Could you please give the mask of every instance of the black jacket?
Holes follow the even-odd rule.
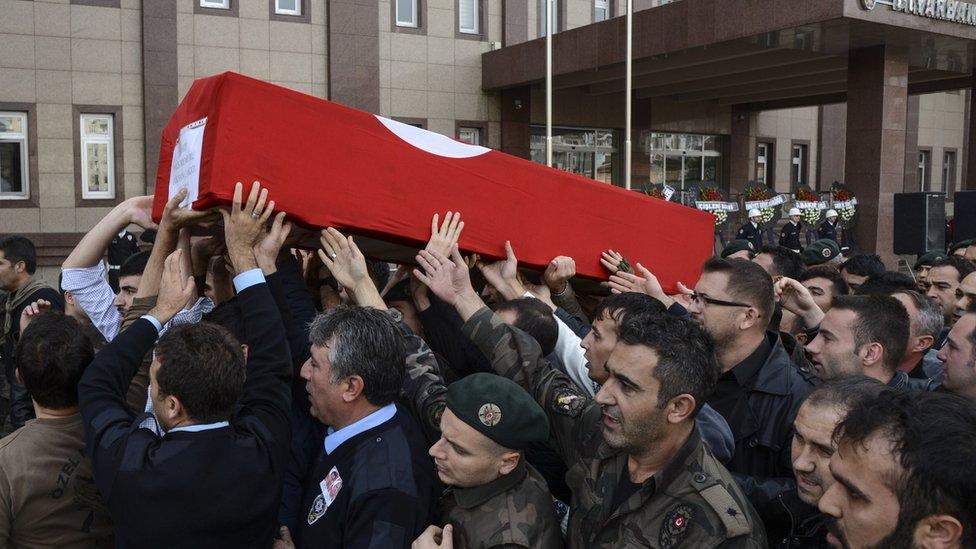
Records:
[[[812,380],[792,362],[776,333],[767,332],[766,337],[772,348],[763,365],[750,381],[747,390],[748,413],[743,424],[731,425],[735,438],[735,451],[727,466],[766,523],[767,532],[771,532],[775,525],[770,523],[770,506],[774,504],[779,494],[795,491],[795,479],[792,468],[791,448],[793,433],[793,422],[799,407],[812,388]]]
[[[818,235],[819,239],[829,239],[838,242],[837,235],[837,224],[835,223],[833,224],[826,220],[819,225]]]
[[[762,243],[763,233],[762,228],[754,225],[751,220],[745,223],[738,231],[736,239],[747,240],[753,244],[755,253],[759,253],[762,248]]]
[[[306,481],[296,541],[298,547],[308,549],[409,548],[412,543],[435,518],[436,506],[442,487],[436,477],[435,468],[429,456],[426,438],[408,410],[397,405],[397,411],[392,418],[345,441],[328,456],[320,450],[320,456]],[[341,486],[330,503],[325,499],[322,485],[329,479],[334,468],[341,480]]]
[[[278,529],[277,516],[283,474],[290,444],[291,363],[281,318],[267,284],[261,283],[242,290],[237,296],[243,316],[244,343],[248,345],[247,376],[238,406],[227,427],[195,432],[171,432],[162,437],[139,426],[150,414],[135,417],[125,402],[130,381],[158,337],[155,326],[144,318],[137,321],[102,349],[84,373],[79,386],[80,407],[85,423],[87,452],[91,459],[97,486],[111,513],[115,529],[117,547],[270,547]]]
[[[776,515],[776,522],[783,526],[776,533],[777,537],[770,540],[773,547],[777,549],[825,549],[831,546],[826,541],[825,516],[815,507],[801,501],[795,491],[779,495],[772,510]]]
[[[779,245],[800,253],[802,246],[800,240],[800,236],[802,229],[802,222],[794,225],[792,221],[788,221],[781,230],[779,241]]]

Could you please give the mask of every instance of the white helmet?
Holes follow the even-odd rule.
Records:
[[[798,208],[794,207],[789,210],[788,215],[789,216],[798,216],[802,215],[800,210]]]
[[[748,215],[749,218],[760,216],[761,216],[761,213],[759,209],[754,208],[749,210]]]
[[[825,217],[829,218],[832,217],[837,217],[838,215],[837,211],[833,209],[828,209]]]

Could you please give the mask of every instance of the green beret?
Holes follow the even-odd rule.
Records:
[[[742,251],[749,251],[751,255],[757,253],[751,241],[739,239],[731,241],[727,244],[721,253],[721,258],[726,258],[730,255]]]
[[[913,268],[916,270],[923,266],[931,266],[938,261],[946,258],[947,254],[940,250],[933,250],[919,256]]]
[[[839,256],[841,252],[838,244],[833,239],[821,239],[816,241],[802,251],[801,258],[807,266],[813,266],[825,263]]]
[[[547,442],[549,435],[548,420],[540,405],[521,387],[511,380],[490,373],[475,373],[449,385],[446,397],[446,406],[459,419],[503,447],[514,450],[523,450],[531,444]]]
[[[973,238],[968,240],[964,240],[953,244],[953,245],[949,250],[949,255],[954,255],[957,250],[968,247],[974,244]]]

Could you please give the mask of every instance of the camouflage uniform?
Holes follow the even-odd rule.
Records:
[[[563,547],[562,533],[553,509],[553,504],[544,478],[522,459],[514,471],[488,484],[472,488],[454,488],[446,491],[441,501],[444,511],[444,522],[454,525],[454,545],[455,549],[522,548],[554,549]]]
[[[574,493],[567,539],[569,547],[717,547],[766,547],[766,540],[762,522],[728,472],[702,443],[696,429],[669,464],[642,484],[641,488],[614,510],[609,506],[627,463],[628,455],[613,449],[603,442],[600,406],[581,392],[568,377],[552,367],[540,355],[541,349],[531,337],[503,323],[486,307],[465,322],[463,330],[491,361],[496,372],[518,382],[532,394],[547,413],[551,425],[552,443],[569,468],[566,481]]]
[[[562,535],[548,487],[539,473],[523,457],[513,471],[485,485],[469,488],[453,488],[445,491],[441,501],[443,524],[449,523],[454,526],[454,547],[458,549],[519,548],[554,549],[563,547]],[[421,421],[430,438],[439,438],[439,421],[444,408],[447,390],[440,376],[434,355],[421,338],[411,334],[401,322],[401,332],[407,343],[407,373],[404,385],[404,395],[414,414]]]

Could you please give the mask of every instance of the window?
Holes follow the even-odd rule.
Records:
[[[926,191],[930,189],[931,151],[919,149],[918,154],[918,163],[917,168],[918,172],[918,183],[921,190]]]
[[[546,4],[547,0],[538,0],[537,6],[538,22],[539,36],[541,37],[546,35]],[[560,0],[552,0],[552,32],[555,33],[559,30],[559,22],[558,17]]]
[[[200,0],[199,6],[205,8],[230,9],[230,0]]]
[[[471,127],[458,127],[458,141],[472,145],[482,145],[482,141],[481,128]]]
[[[27,113],[19,112],[0,112],[0,199],[29,199],[28,149],[27,130],[28,132]]]
[[[808,145],[804,144],[793,144],[792,148],[791,169],[791,183],[793,187],[807,184]]]
[[[115,199],[114,119],[112,114],[81,114],[80,123],[80,140],[82,195],[82,199]]]
[[[756,159],[756,180],[766,185],[772,185],[774,181],[772,173],[775,162],[775,158],[773,153],[774,149],[773,143],[769,142],[757,142]]]
[[[419,27],[418,16],[418,0],[395,0],[396,22],[396,26],[418,28]]]
[[[723,159],[722,152],[724,145],[722,136],[712,135],[666,133],[643,130],[640,135],[639,147],[634,147],[635,165],[639,165],[636,150],[642,150],[646,155],[648,170],[648,184],[667,184],[681,191],[690,190],[692,186],[703,183],[718,184],[727,189],[729,185],[724,180],[722,170]]]
[[[552,149],[553,167],[606,183],[615,183],[622,186],[620,144],[620,134],[611,129],[553,127]],[[546,160],[545,147],[545,126],[531,126],[530,147],[531,160],[544,164]]]
[[[952,197],[956,187],[956,151],[944,150],[943,167],[943,186],[947,197]]]
[[[302,0],[275,0],[275,13],[281,15],[285,15],[302,16]]]
[[[479,7],[480,0],[458,0],[459,32],[466,34],[480,34]]]
[[[603,21],[613,17],[611,9],[611,0],[594,0],[594,22]]]

